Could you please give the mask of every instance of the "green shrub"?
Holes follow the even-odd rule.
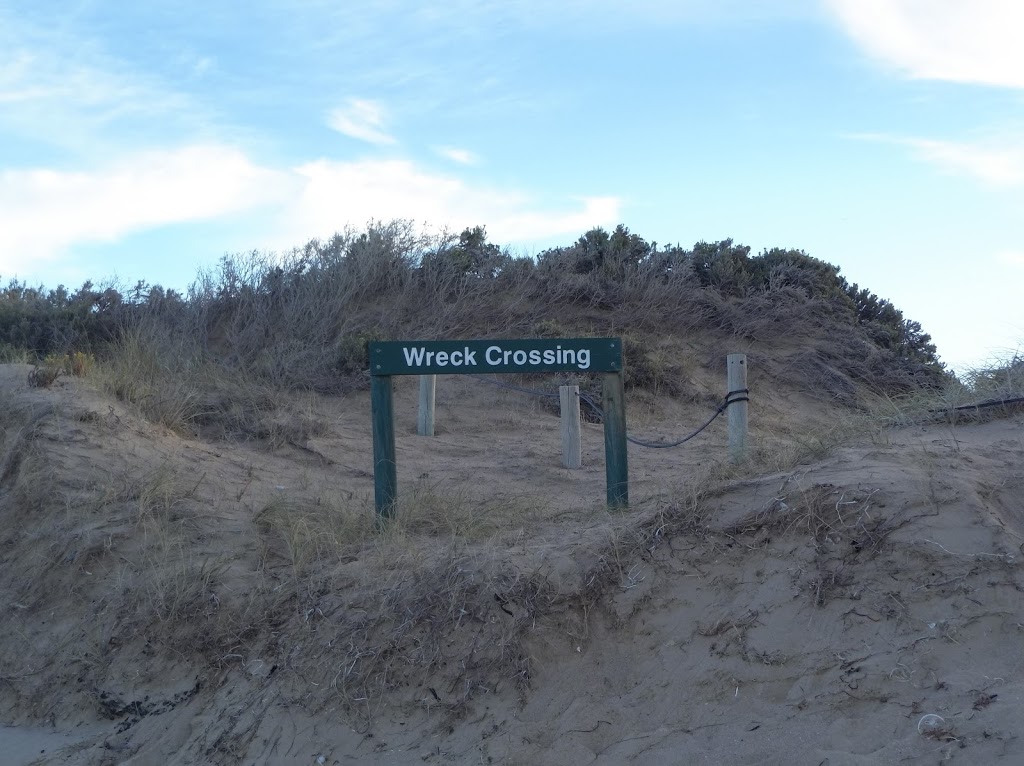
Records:
[[[351,376],[369,372],[369,343],[384,340],[381,332],[377,330],[371,330],[344,336],[338,342],[336,369],[340,374]]]

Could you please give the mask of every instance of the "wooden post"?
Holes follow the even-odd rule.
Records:
[[[378,528],[394,517],[397,499],[397,478],[396,455],[393,415],[393,388],[391,376],[376,376],[371,376],[371,393],[376,520]]]
[[[746,459],[747,452],[748,414],[747,373],[746,356],[742,354],[730,354],[727,358],[727,393],[731,394],[727,411],[728,433],[728,456],[731,463],[739,463]]]
[[[619,372],[603,374],[603,400],[607,495],[607,503],[610,508],[625,508],[628,504],[628,466],[623,373]]]
[[[561,431],[563,462],[564,468],[575,469],[582,468],[582,439],[579,390],[578,386],[559,386],[561,418]]]
[[[420,382],[417,427],[418,436],[434,436],[435,418],[435,403],[436,375],[422,375],[418,377]]]

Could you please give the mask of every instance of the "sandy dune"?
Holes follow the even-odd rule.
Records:
[[[439,435],[428,443],[413,434],[415,387],[398,387],[400,491],[419,501],[400,534],[379,540],[366,530],[371,474],[367,396],[316,401],[321,433],[276,444],[211,442],[170,434],[74,380],[50,390],[28,390],[21,367],[3,366],[0,379],[8,410],[0,461],[0,593],[5,615],[0,655],[0,749],[3,763],[130,764],[791,764],[801,766],[1024,763],[1019,723],[1024,716],[1024,416],[1011,414],[984,422],[872,430],[779,470],[730,475],[719,470],[724,435],[718,423],[692,448],[630,452],[635,507],[619,516],[604,512],[600,426],[586,426],[584,471],[570,472],[558,466],[557,419],[528,399],[451,380],[439,392]],[[796,392],[774,391],[752,406],[756,438],[815,431],[836,413]],[[709,406],[652,400],[630,412],[634,429],[650,436],[678,434]]]

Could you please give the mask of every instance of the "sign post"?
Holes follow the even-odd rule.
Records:
[[[397,471],[395,441],[393,421],[393,385],[391,376],[371,376],[371,397],[374,467],[375,503],[378,525],[394,517],[397,498]]]
[[[628,505],[628,469],[623,374],[621,370],[617,373],[604,373],[603,388],[604,434],[605,446],[607,493],[607,503],[610,508],[622,508]]]
[[[607,502],[610,507],[619,508],[628,506],[628,471],[622,351],[621,339],[617,338],[547,339],[371,342],[369,346],[374,452],[375,501],[378,526],[394,516],[397,502],[397,468],[395,454],[392,375],[404,375],[583,372],[604,374],[603,398],[607,489]]]

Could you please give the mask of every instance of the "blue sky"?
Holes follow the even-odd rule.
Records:
[[[409,1],[251,0],[245,3],[180,0],[0,0],[0,276],[53,286],[114,277],[181,288],[223,254],[256,249],[277,252],[373,219],[410,218],[432,231],[485,224],[491,240],[524,255],[571,241],[591,227],[624,224],[645,239],[686,245],[730,237],[754,248],[795,247],[840,266],[844,275],[890,300],[933,335],[943,359],[959,370],[1024,346],[1024,45],[1024,4],[1010,0],[455,0],[435,4]]]

